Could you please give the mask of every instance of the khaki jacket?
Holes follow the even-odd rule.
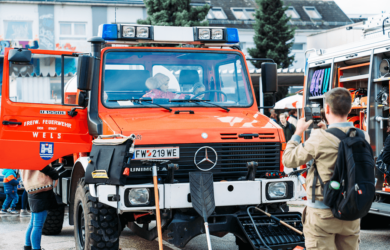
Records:
[[[282,161],[284,166],[288,168],[297,168],[313,159],[317,167],[318,172],[321,178],[324,183],[329,182],[333,174],[338,152],[338,148],[340,141],[338,138],[322,129],[313,129],[308,140],[303,143],[299,143],[293,140],[289,141],[284,152]],[[314,168],[310,168],[307,174],[306,181],[307,200],[312,200],[312,190],[314,175]],[[322,189],[319,181],[318,180],[315,188],[316,200],[323,201]],[[347,132],[351,127],[338,127],[341,131]],[[368,134],[365,132],[366,141],[370,142]]]

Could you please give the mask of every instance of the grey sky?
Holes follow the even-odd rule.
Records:
[[[386,11],[386,13],[390,13],[390,0],[334,0],[339,6],[346,14],[379,14],[383,11]]]

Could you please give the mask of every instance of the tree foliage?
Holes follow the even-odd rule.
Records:
[[[256,47],[254,48],[248,49],[249,54],[254,58],[269,58],[273,59],[279,68],[287,68],[293,64],[294,60],[294,55],[289,56],[293,43],[294,33],[295,35],[295,29],[288,25],[290,18],[284,14],[288,7],[283,7],[283,2],[280,0],[256,0],[257,4],[259,7],[256,11],[255,16],[256,22],[254,26],[255,33],[254,40]],[[252,61],[253,65],[257,68],[260,68],[262,62],[256,61]]]
[[[146,20],[138,20],[137,23],[147,25],[170,26],[182,26],[186,27],[199,26],[208,26],[209,24],[206,18],[207,14],[210,9],[210,5],[197,6],[193,6],[190,4],[191,0],[144,0],[145,5],[147,9],[148,16]]]

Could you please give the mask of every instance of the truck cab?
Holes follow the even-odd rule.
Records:
[[[190,193],[189,172],[212,172],[216,210],[209,219],[210,234],[221,236],[229,232],[236,235],[240,249],[265,247],[248,224],[247,206],[259,206],[270,212],[286,216],[300,226],[300,214],[288,212],[287,201],[299,199],[297,178],[285,176],[281,159],[285,143],[283,132],[277,124],[259,112],[245,57],[237,46],[239,42],[237,30],[230,28],[149,26],[129,24],[103,24],[99,31],[100,37],[90,38],[92,53],[88,54],[57,51],[27,50],[6,50],[5,57],[0,132],[0,152],[3,166],[17,165],[20,169],[40,170],[50,163],[62,166],[59,184],[54,190],[64,206],[69,206],[69,223],[75,226],[76,249],[90,249],[94,247],[119,248],[119,236],[125,225],[141,237],[152,240],[157,237],[155,228],[149,230],[149,224],[156,220],[151,164],[157,164],[159,199],[163,230],[169,230],[172,244],[182,248],[194,237],[204,232],[198,215],[194,212]],[[123,185],[101,184],[87,184],[85,177],[88,166],[95,162],[101,163],[113,161],[109,156],[91,157],[93,141],[98,138],[115,137],[134,137],[134,153]],[[275,249],[283,249],[303,243],[303,236],[284,230],[279,233],[264,226],[265,230],[272,230],[266,244]],[[276,64],[263,63],[263,90],[276,87]],[[273,234],[286,235],[286,239],[272,240]],[[169,170],[168,163],[177,164],[174,172]],[[115,171],[124,174],[122,166],[115,166]],[[266,219],[257,214],[259,221]]]

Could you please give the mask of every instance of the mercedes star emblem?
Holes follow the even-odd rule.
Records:
[[[199,148],[196,152],[194,158],[194,162],[198,169],[202,171],[208,171],[212,169],[216,166],[218,157],[217,154],[217,153],[213,148],[206,146]],[[198,156],[204,156],[204,158],[202,159]]]

